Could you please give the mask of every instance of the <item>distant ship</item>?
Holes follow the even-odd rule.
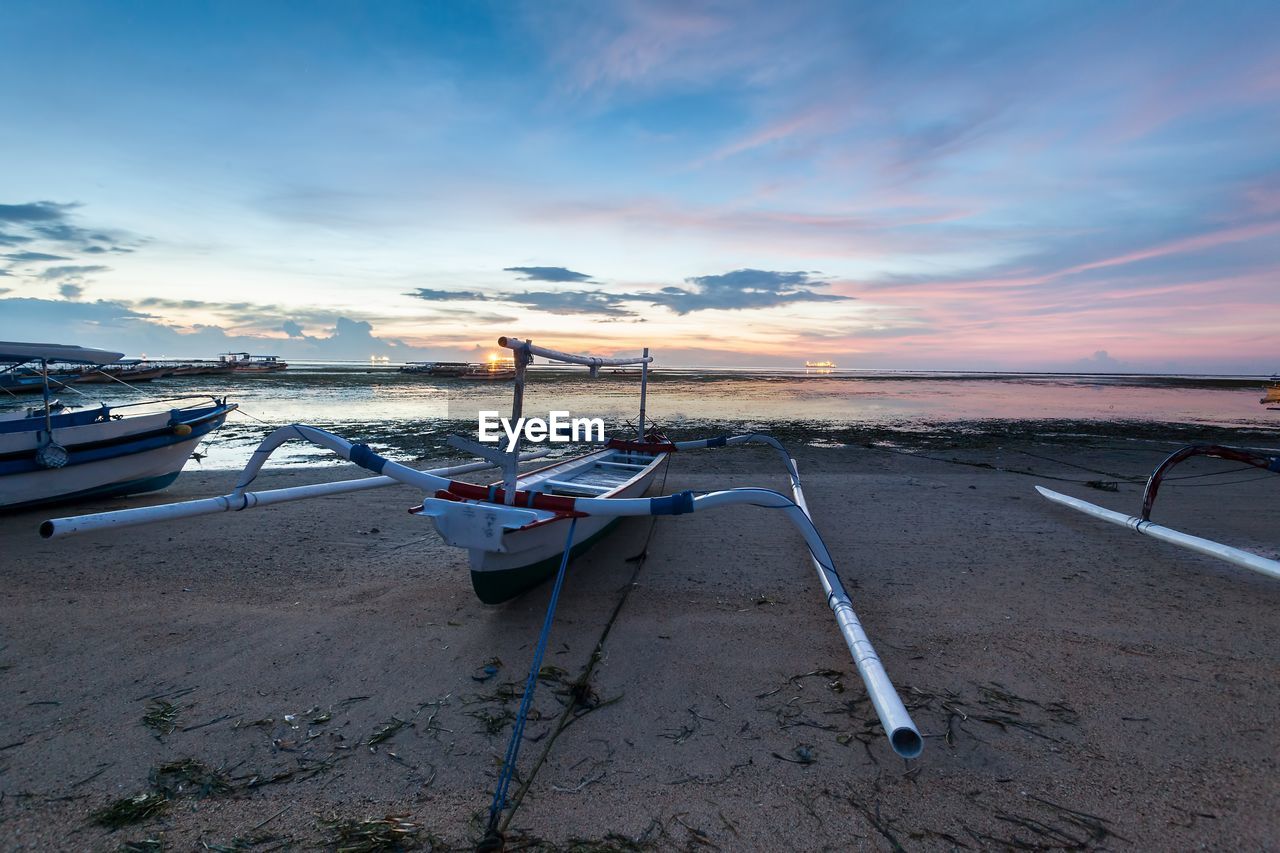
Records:
[[[805,361],[805,368],[819,368],[830,369],[836,367],[835,363],[831,361]]]

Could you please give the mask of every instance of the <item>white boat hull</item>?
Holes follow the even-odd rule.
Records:
[[[182,407],[163,412],[120,417],[107,407],[56,414],[52,418],[52,443],[45,429],[44,417],[13,419],[0,423],[0,511],[59,501],[140,493],[165,488],[176,478],[199,442],[222,424],[234,405],[216,401],[211,404]]]
[[[196,437],[155,449],[57,469],[49,469],[9,475],[0,479],[0,508],[11,508],[23,505],[104,494],[124,494],[151,491],[166,487],[177,477],[196,446],[203,436]]]
[[[568,541],[571,517],[544,510],[509,508],[478,502],[425,501],[424,513],[430,517],[445,541],[468,548],[473,586],[478,597],[486,603],[502,603],[556,574]],[[609,498],[639,498],[648,490],[667,454],[638,454],[627,450],[605,449],[524,474],[518,481],[518,490],[552,495]],[[574,523],[571,556],[581,553],[612,528],[617,517],[581,516]]]

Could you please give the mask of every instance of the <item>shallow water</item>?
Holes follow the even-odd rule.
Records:
[[[674,437],[693,437],[747,429],[766,430],[795,441],[822,444],[860,442],[933,443],[1017,434],[1132,437],[1165,435],[1180,440],[1239,433],[1261,442],[1275,440],[1280,414],[1260,405],[1262,379],[1243,377],[1208,377],[716,370],[654,370],[650,377],[648,415]],[[396,459],[416,459],[458,454],[444,443],[448,432],[475,433],[477,412],[485,408],[509,415],[511,383],[466,382],[402,374],[391,368],[355,364],[303,363],[274,375],[178,377],[143,383],[135,391],[119,385],[82,386],[58,395],[68,404],[119,403],[197,393],[229,397],[242,407],[202,448],[204,468],[239,468],[268,428],[297,422],[312,424],[369,444]],[[566,410],[576,417],[603,417],[613,432],[636,418],[640,376],[605,372],[593,381],[585,369],[538,365],[530,369],[524,414],[545,417],[551,409]],[[328,452],[298,444],[280,449],[272,461],[311,464],[332,458]],[[17,408],[11,399],[2,408]]]

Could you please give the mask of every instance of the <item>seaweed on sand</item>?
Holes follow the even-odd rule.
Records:
[[[183,796],[203,797],[230,794],[234,789],[234,785],[228,774],[222,768],[214,769],[197,760],[190,758],[184,758],[164,764],[153,769],[150,774],[150,782],[153,789],[166,797],[173,799]]]
[[[154,699],[148,705],[143,715],[142,723],[153,731],[158,739],[173,732],[176,728],[176,721],[180,710],[178,706],[172,704],[162,699]]]
[[[379,853],[419,848],[421,844],[421,827],[403,816],[389,815],[383,818],[359,820],[332,818],[321,821],[321,826],[326,832],[326,843],[337,853]],[[435,846],[434,839],[427,837],[427,842],[431,847]]]
[[[92,822],[111,829],[116,829],[143,821],[161,813],[168,808],[169,802],[163,794],[150,791],[117,800],[107,806],[95,811],[90,815]]]

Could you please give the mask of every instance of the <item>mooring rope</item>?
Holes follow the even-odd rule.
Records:
[[[627,558],[627,562],[634,562],[635,566],[614,607],[583,669],[570,689],[575,696],[587,689],[596,666],[602,660],[607,640],[631,593],[638,585],[638,579],[648,557],[648,550],[659,516],[649,516],[650,524],[641,549],[635,556]],[[567,703],[549,736],[544,741],[542,752],[535,761],[514,795],[508,812],[498,831],[505,832],[532,783],[537,772],[545,762],[559,735],[576,719],[575,712],[580,706],[580,700],[574,699]],[[658,494],[665,494],[671,459],[669,454],[664,464],[662,481],[657,490]]]
[[[548,604],[543,626],[536,647],[520,708],[517,714],[490,810],[487,835],[496,835],[499,818],[506,803],[506,796],[515,770],[524,730],[541,667],[541,663],[548,640],[572,547],[577,518],[571,519],[562,559]]]

